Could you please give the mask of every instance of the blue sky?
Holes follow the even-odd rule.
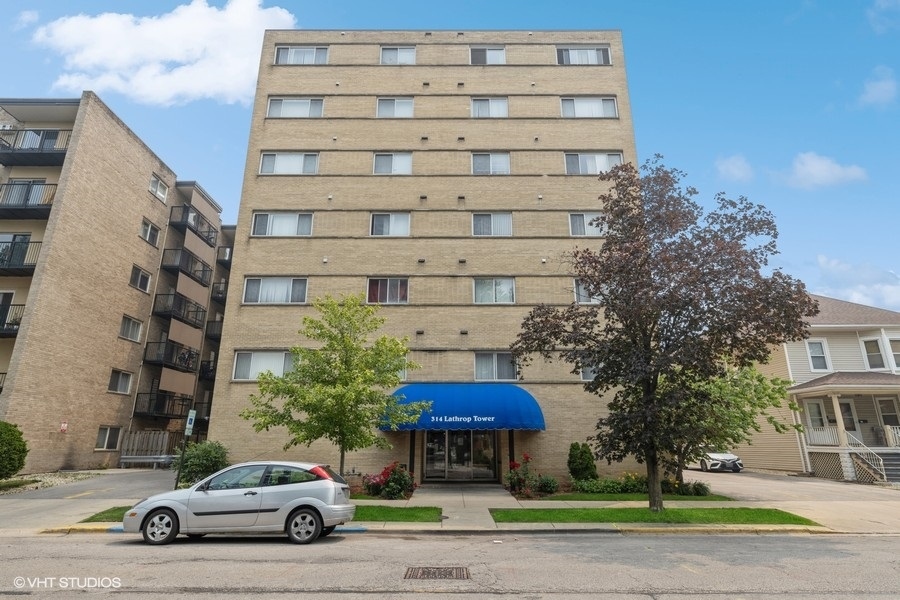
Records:
[[[682,169],[706,206],[719,191],[766,205],[777,216],[780,254],[772,263],[804,281],[812,292],[900,311],[900,259],[893,245],[898,242],[900,190],[900,0],[759,0],[755,2],[636,0],[617,2],[571,0],[565,4],[517,0],[435,2],[395,0],[387,5],[371,1],[191,0],[1,0],[6,55],[0,97],[77,97],[82,89],[93,89],[182,179],[197,180],[224,208],[224,221],[236,222],[259,51],[263,29],[617,29],[622,30],[639,159],[662,153],[666,165]]]

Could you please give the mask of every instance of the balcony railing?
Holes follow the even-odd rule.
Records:
[[[0,218],[15,219],[46,219],[49,214],[57,188],[57,184],[33,183],[8,183],[0,185]]]
[[[161,316],[166,316],[176,319],[194,327],[199,328],[203,327],[204,322],[206,318],[206,310],[200,305],[178,293],[170,294],[157,294],[154,301],[153,314]]]
[[[218,283],[213,283],[211,286],[211,299],[216,302],[223,305],[226,303],[227,295],[227,282],[220,282]]]
[[[218,230],[200,213],[193,207],[189,205],[184,205],[180,206],[172,206],[170,216],[170,225],[182,231],[186,228],[194,232],[211,247],[215,247],[218,234]]]
[[[0,304],[0,338],[9,338],[17,336],[24,311],[25,304],[14,304],[8,305]]]
[[[169,367],[184,372],[196,372],[199,365],[199,350],[171,341],[165,342],[149,342],[146,346],[144,356],[144,361],[150,364],[157,364]]]
[[[71,130],[25,128],[0,130],[0,164],[7,166],[62,166],[71,136]]]
[[[201,361],[199,371],[199,379],[206,381],[214,381],[216,372],[216,365],[215,361]]]
[[[14,276],[33,275],[40,252],[42,242],[18,241],[7,241],[5,242],[0,242],[0,275],[12,275]]]
[[[227,267],[230,267],[232,260],[233,251],[233,247],[226,247],[225,246],[217,248],[217,258],[216,256],[217,263]]]
[[[171,271],[180,272],[185,274],[201,284],[208,287],[212,274],[211,266],[186,249],[168,249],[163,251],[162,268]]]
[[[205,334],[208,339],[215,340],[220,340],[222,335],[223,325],[223,320],[213,320],[207,322],[206,327]]]
[[[888,433],[887,438],[887,445],[895,447],[900,447],[900,426],[884,426]]]
[[[816,446],[839,446],[839,441],[837,427],[831,426],[823,427],[805,427],[805,432],[808,444]]]
[[[7,374],[6,372],[0,372],[0,392],[2,392],[2,390],[5,384],[5,381]]]
[[[170,392],[152,392],[150,393],[141,393],[137,394],[134,412],[134,416],[143,417],[182,418],[187,416],[193,399],[189,396],[176,395]]]
[[[208,401],[195,402],[193,409],[196,411],[196,421],[205,423],[209,420],[211,408],[211,403],[212,402]]]

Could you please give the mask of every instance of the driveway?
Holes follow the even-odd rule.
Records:
[[[744,505],[777,508],[806,517],[835,530],[859,533],[885,533],[900,534],[900,489],[835,481],[825,479],[750,472],[735,473],[727,472],[722,473],[686,471],[685,480],[699,480],[707,482],[715,493],[730,497]]]

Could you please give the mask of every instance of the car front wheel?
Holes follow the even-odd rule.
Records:
[[[177,516],[170,509],[159,509],[152,512],[145,521],[142,533],[144,541],[149,544],[158,545],[169,544],[177,537],[179,528]]]
[[[299,544],[308,544],[318,538],[322,531],[322,524],[321,519],[316,511],[308,508],[302,508],[294,512],[289,518],[286,529],[289,539],[293,542]]]
[[[735,466],[731,468],[734,473],[739,473],[741,472],[741,468],[737,466]]]
[[[701,471],[706,472],[709,470],[708,464],[705,460],[701,460],[700,465],[700,467]]]

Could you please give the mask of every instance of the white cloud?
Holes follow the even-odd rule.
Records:
[[[741,155],[735,155],[723,158],[720,158],[715,161],[715,165],[720,178],[730,181],[745,182],[752,180],[754,176],[753,169],[747,160]]]
[[[13,30],[20,30],[25,28],[31,24],[38,21],[39,17],[39,12],[32,10],[27,10],[19,13],[16,18],[15,22],[13,26]]]
[[[879,106],[885,106],[892,103],[897,98],[898,85],[893,72],[890,68],[883,66],[879,66],[874,69],[871,77],[865,82],[863,91],[859,98],[859,103],[864,106],[870,105]]]
[[[787,183],[792,187],[807,189],[830,186],[856,181],[863,181],[867,179],[866,170],[856,165],[842,166],[831,158],[819,155],[814,152],[805,152],[797,155],[794,159],[791,171],[788,176]]]
[[[149,17],[137,17],[131,14],[105,13],[96,16],[80,15],[60,18],[36,30],[33,40],[54,50],[65,58],[64,71],[53,85],[65,91],[80,93],[85,88],[100,93],[108,91],[121,93],[140,103],[166,106],[201,99],[213,99],[226,103],[249,104],[253,98],[264,29],[287,29],[295,27],[295,17],[284,8],[261,8],[261,0],[229,0],[223,8],[210,7],[205,0],[194,0],[165,14]]]
[[[873,29],[878,33],[884,33],[892,29],[900,29],[900,0],[876,0],[866,12],[869,22]]]
[[[877,307],[900,311],[900,276],[893,272],[884,270],[869,264],[851,264],[819,254],[817,259],[822,285],[811,291],[826,296]]]

